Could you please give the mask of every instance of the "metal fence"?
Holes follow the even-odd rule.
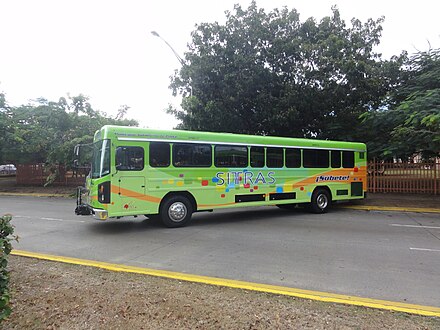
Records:
[[[31,185],[42,186],[46,184],[48,180],[53,181],[50,185],[61,186],[76,186],[83,185],[85,181],[86,171],[79,171],[67,170],[65,166],[61,165],[51,165],[49,166],[45,164],[23,164],[17,165],[16,180],[17,184],[24,185]]]
[[[397,163],[391,162],[372,161],[368,165],[368,191],[373,193],[377,192],[384,193],[408,193],[429,194],[440,195],[440,162]]]

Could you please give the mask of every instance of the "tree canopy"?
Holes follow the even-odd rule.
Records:
[[[440,49],[420,51],[410,56],[405,52],[386,61],[375,50],[381,39],[383,17],[362,22],[354,17],[348,24],[343,20],[337,8],[333,7],[329,15],[318,21],[312,17],[302,21],[296,9],[281,8],[267,12],[252,2],[247,9],[235,4],[233,11],[226,12],[226,23],[201,23],[194,29],[182,66],[171,79],[172,94],[183,96],[181,109],[167,109],[181,122],[177,127],[183,129],[326,139],[359,141],[367,143],[370,157],[407,159],[416,154],[428,158],[440,156]],[[137,121],[124,119],[130,108],[123,104],[114,118],[94,109],[85,95],[63,97],[56,101],[49,101],[42,98],[29,105],[14,107],[9,105],[4,93],[0,93],[0,163],[20,163],[43,162],[71,164],[74,144],[91,142],[95,131],[106,124],[137,125]]]
[[[71,165],[73,161],[73,149],[76,144],[92,142],[95,131],[104,125],[109,124],[133,126],[139,124],[134,120],[122,119],[129,108],[125,106],[118,114],[117,118],[112,118],[101,112],[94,110],[86,96],[80,95],[66,98],[62,97],[56,102],[41,98],[37,100],[33,104],[14,107],[7,105],[5,93],[0,93],[0,163],[57,163]]]
[[[425,158],[440,157],[440,49],[431,49],[425,52],[421,51],[409,57],[405,62],[405,80],[390,93],[390,101],[387,108],[367,113],[362,116],[366,128],[371,132],[367,139],[372,154],[382,158],[392,156],[404,159],[416,154],[421,154]]]
[[[363,136],[354,128],[360,123],[359,115],[381,106],[390,90],[399,82],[402,56],[384,62],[372,48],[380,42],[383,18],[371,19],[364,23],[354,18],[349,26],[342,20],[338,9],[333,6],[331,14],[318,22],[313,17],[302,22],[297,10],[275,9],[268,13],[252,2],[246,10],[236,4],[233,12],[226,12],[226,24],[204,23],[197,26],[185,57],[186,64],[172,78],[171,87],[174,93],[183,95],[182,110],[169,109],[181,122],[179,128],[201,130],[300,137],[313,137],[343,140],[360,140]]]

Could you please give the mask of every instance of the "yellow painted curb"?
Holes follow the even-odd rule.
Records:
[[[0,196],[21,196],[40,197],[71,197],[67,194],[47,193],[24,193],[6,192],[0,192]]]
[[[430,213],[440,213],[440,209],[438,208],[423,208],[407,207],[403,207],[381,206],[376,206],[370,205],[372,206],[364,205],[339,205],[338,207],[358,210],[379,211],[388,211],[409,212]]]
[[[65,263],[94,267],[119,272],[133,273],[173,279],[211,285],[235,288],[296,297],[320,301],[345,304],[375,308],[408,313],[429,316],[435,316],[440,317],[440,308],[436,307],[410,304],[397,302],[373,299],[315,291],[271,285],[219,278],[196,275],[138,267],[88,260],[66,257],[44,254],[18,250],[14,250],[10,253],[17,256],[28,257]]]

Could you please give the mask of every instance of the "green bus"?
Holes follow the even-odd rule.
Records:
[[[90,173],[86,179],[86,186],[78,188],[76,215],[91,215],[100,220],[130,216],[144,215],[148,217],[158,215],[166,227],[180,227],[188,224],[194,212],[234,207],[272,205],[288,209],[303,202],[314,213],[325,213],[332,202],[365,198],[367,186],[366,168],[367,164],[366,145],[361,143],[306,139],[176,130],[158,130],[134,127],[104,126],[95,133]],[[81,146],[76,146],[76,155],[80,154]]]

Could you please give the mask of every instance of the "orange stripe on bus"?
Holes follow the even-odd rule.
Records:
[[[338,170],[333,170],[320,173],[317,174],[313,176],[297,182],[292,185],[293,189],[299,188],[303,186],[306,186],[311,185],[317,183],[316,181],[316,177],[319,176],[329,176],[327,175],[336,176],[343,176],[350,175],[350,173],[354,170],[346,169],[336,169]],[[366,177],[365,172],[367,167],[363,166],[361,168],[360,166],[358,172],[356,172],[355,176],[361,177],[363,178],[364,188],[366,187],[365,181]],[[335,182],[330,180],[325,182]]]
[[[119,186],[112,185],[111,188],[112,191],[119,191],[120,195],[129,197],[145,201],[156,203],[160,203],[161,199],[161,198],[156,197],[149,195],[143,195],[137,192],[119,187]],[[133,196],[133,194],[138,194],[138,196]]]

